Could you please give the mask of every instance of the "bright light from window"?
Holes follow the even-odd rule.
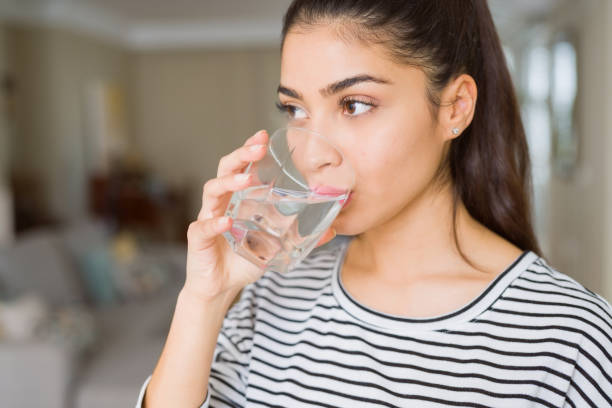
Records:
[[[537,46],[532,48],[528,56],[527,71],[526,69],[527,79],[527,91],[529,99],[533,100],[544,101],[549,97],[549,85],[550,81],[549,72],[549,62],[550,58],[548,49],[542,46]]]

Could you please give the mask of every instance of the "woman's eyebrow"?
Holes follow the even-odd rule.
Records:
[[[384,84],[391,84],[392,82],[386,79],[374,77],[366,74],[362,74],[344,79],[330,84],[327,86],[319,90],[322,96],[326,97],[337,93],[345,89],[362,82],[372,82]],[[296,90],[280,85],[277,87],[277,93],[281,93],[288,96],[301,100],[303,100],[302,95]]]

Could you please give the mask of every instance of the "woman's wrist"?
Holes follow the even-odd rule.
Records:
[[[205,299],[187,287],[183,287],[178,295],[175,309],[166,343],[159,361],[147,390],[147,403],[155,402],[156,406],[194,406],[202,401],[202,395],[206,396],[208,380],[216,343],[218,335],[222,327],[225,316],[232,300],[232,293],[227,292],[217,297]]]
[[[215,316],[222,320],[233,301],[240,291],[236,289],[231,289],[211,297],[202,297],[199,293],[192,290],[187,286],[184,286],[179,293],[177,301],[177,309],[188,311],[196,318],[203,318]]]

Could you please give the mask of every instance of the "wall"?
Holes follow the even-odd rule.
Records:
[[[566,28],[575,30],[578,40],[578,89],[576,118],[578,133],[581,140],[579,162],[574,175],[568,179],[561,178],[552,170],[551,163],[540,160],[533,166],[549,166],[550,178],[545,184],[537,186],[536,198],[542,209],[535,220],[545,257],[553,267],[575,278],[588,288],[612,299],[612,165],[609,159],[612,149],[612,125],[610,112],[612,108],[612,68],[612,30],[609,23],[612,18],[612,2],[605,0],[584,0],[580,2],[560,0],[556,9],[539,19],[540,27],[534,30],[534,21],[516,21],[504,38],[516,54],[519,65],[524,61],[527,43],[538,41],[546,42],[546,34]],[[549,137],[543,130],[541,134],[531,134],[532,138]]]
[[[603,92],[607,100],[605,102],[605,113],[603,117],[606,121],[604,126],[605,132],[601,137],[604,146],[603,150],[604,162],[606,166],[603,179],[605,192],[604,213],[603,223],[605,230],[603,249],[603,272],[602,293],[606,296],[609,301],[612,301],[612,160],[609,159],[612,157],[612,22],[612,2],[608,1],[604,1],[602,14],[604,22],[604,36],[607,40],[602,51],[604,55],[596,59],[602,63],[601,71],[605,73],[603,76],[604,81]]]
[[[195,219],[201,205],[202,186],[206,180],[216,176],[219,159],[234,150],[259,129],[272,130],[280,124],[280,115],[275,113],[274,101],[280,75],[280,56],[276,47],[263,49],[157,51],[136,53],[130,59],[130,87],[133,134],[144,162],[165,181],[175,185],[187,185],[191,192],[190,211]]]
[[[22,26],[11,26],[8,30],[12,70],[17,76],[19,91],[16,144],[11,155],[16,171],[34,174],[40,178],[44,189],[44,202],[40,203],[62,222],[83,216],[86,210],[87,173],[90,165],[86,152],[89,136],[85,123],[86,91],[90,83],[97,81],[110,81],[124,87],[128,102],[128,133],[143,161],[161,179],[174,185],[185,186],[191,190],[190,210],[195,218],[201,203],[201,189],[204,182],[215,176],[219,159],[243,143],[247,137],[262,128],[271,130],[281,124],[280,115],[275,112],[274,102],[280,67],[280,57],[277,47],[220,50],[216,49],[196,49],[137,52],[114,44],[53,28]]]
[[[126,84],[126,55],[121,47],[58,29],[42,27],[14,26],[8,28],[11,67],[16,76],[18,89],[18,105],[16,129],[16,142],[12,153],[15,170],[32,174],[42,181],[45,188],[43,206],[48,209],[51,215],[62,221],[68,221],[82,216],[86,211],[87,167],[85,152],[87,140],[84,121],[84,98],[87,87],[92,81],[105,80]]]
[[[610,227],[604,222],[610,215],[612,204],[603,187],[612,177],[611,168],[607,165],[609,154],[607,149],[612,133],[606,121],[612,107],[610,94],[605,85],[609,80],[611,70],[603,64],[602,55],[609,55],[612,38],[608,34],[609,17],[604,10],[609,10],[610,4],[605,0],[583,2],[581,10],[570,6],[558,11],[557,20],[561,24],[575,25],[579,38],[578,61],[580,71],[578,79],[579,88],[577,117],[581,141],[579,164],[575,175],[570,181],[552,177],[550,187],[550,226],[551,248],[550,259],[560,270],[573,276],[590,289],[611,298],[612,290],[606,283],[612,271],[606,258],[612,247],[610,239]]]

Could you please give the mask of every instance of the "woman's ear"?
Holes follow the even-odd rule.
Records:
[[[449,140],[457,137],[468,127],[472,120],[474,115],[477,97],[477,87],[475,81],[470,75],[462,74],[453,80],[443,91],[441,100],[443,101],[441,108],[439,111],[439,122],[444,140]]]

